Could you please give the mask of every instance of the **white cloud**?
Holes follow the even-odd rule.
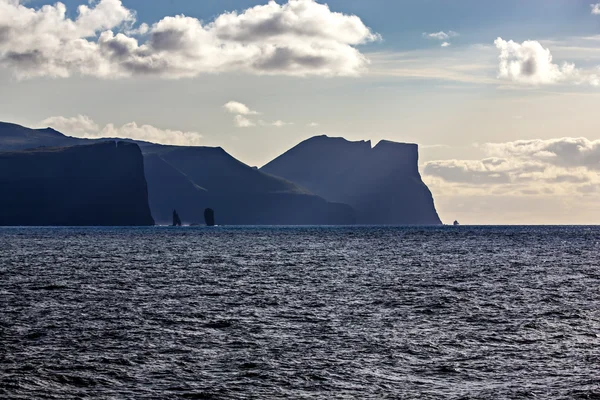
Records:
[[[279,128],[287,126],[294,125],[294,123],[292,122],[287,122],[280,120],[275,121],[273,122],[269,122],[261,120],[260,119],[259,124],[262,126],[270,126]]]
[[[247,118],[242,115],[236,115],[234,118],[234,123],[236,127],[241,128],[245,128],[257,126],[254,122]]]
[[[260,114],[256,111],[251,110],[248,106],[242,103],[235,101],[230,101],[223,106],[223,107],[229,112],[233,114],[246,115],[253,115]]]
[[[312,122],[306,125],[309,127],[318,127],[320,124],[316,122]]]
[[[188,146],[198,146],[202,145],[202,135],[196,132],[191,132],[157,128],[150,125],[139,125],[135,122],[131,122],[120,126],[109,124],[102,128],[88,116],[79,115],[75,117],[70,117],[56,116],[45,119],[39,125],[45,127],[51,127],[67,135],[82,138],[119,138],[139,140],[162,144]]]
[[[538,41],[526,41],[519,43],[512,41],[506,41],[501,38],[497,38],[494,43],[500,52],[499,60],[500,60],[498,77],[521,83],[536,84],[550,84],[577,79],[579,73],[574,64],[565,62],[560,66],[552,62],[553,58],[549,49],[544,48]]]
[[[443,42],[441,45],[441,47],[447,47],[451,46],[451,43],[447,42]]]
[[[222,106],[226,111],[232,114],[236,114],[234,118],[234,125],[239,128],[245,128],[257,126],[267,126],[280,128],[286,126],[293,125],[293,123],[280,120],[270,122],[263,120],[253,120],[248,116],[262,114],[253,110],[252,110],[246,105],[240,102],[235,101],[231,101]]]
[[[341,76],[358,75],[366,69],[369,60],[354,46],[375,41],[379,39],[358,17],[331,11],[327,5],[318,3],[314,0],[290,0],[283,5],[273,1],[238,12],[223,13],[210,23],[204,24],[200,20],[182,15],[164,18],[150,26],[143,24],[135,28],[135,13],[124,6],[120,0],[101,0],[79,7],[75,19],[68,18],[66,7],[61,3],[43,6],[38,9],[27,7],[26,2],[19,0],[0,0],[0,65],[11,69],[20,79],[39,76],[66,77],[75,74],[112,78],[140,75],[150,75],[168,78],[194,77],[200,74],[233,71],[257,74]],[[141,35],[143,40],[133,37]]]
[[[600,3],[596,3],[598,4],[590,4],[591,9],[591,13],[595,15],[600,15]]]
[[[501,143],[487,143],[479,147],[489,156],[481,160],[442,160],[427,162],[424,166],[424,175],[439,188],[444,188],[451,192],[453,187],[460,187],[463,194],[469,192],[483,194],[493,192],[499,194],[513,194],[554,193],[568,195],[575,193],[588,193],[600,185],[600,177],[597,173],[600,169],[600,140],[592,141],[585,138],[568,138],[525,140]]]
[[[71,136],[80,137],[86,137],[91,134],[97,133],[101,130],[98,124],[91,119],[89,116],[79,115],[75,117],[56,116],[48,118],[41,122],[40,125],[44,127],[51,127],[61,132]]]
[[[450,38],[459,36],[458,32],[450,31],[447,32],[441,31],[437,32],[431,33],[424,32],[426,33],[423,33],[423,37],[430,39],[434,39],[444,41],[448,40]]]

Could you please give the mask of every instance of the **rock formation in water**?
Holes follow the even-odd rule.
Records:
[[[204,214],[205,222],[207,226],[215,226],[215,219],[214,210],[210,208],[206,208],[204,212]]]
[[[0,153],[0,225],[9,226],[145,226],[154,224],[148,203],[147,185],[144,175],[144,166],[142,153],[136,144],[112,141],[80,146],[57,148],[42,148],[24,151]]]
[[[173,222],[172,226],[176,226],[180,227],[182,226],[182,222],[176,210],[173,210]]]
[[[418,145],[382,141],[372,148],[370,141],[351,142],[341,138],[332,138],[325,136],[319,136],[306,140],[263,167],[261,171],[282,177],[306,188],[329,201],[349,204],[355,209],[358,223],[365,224],[398,224],[439,225],[441,222],[435,209],[432,194],[422,181],[418,168]]]

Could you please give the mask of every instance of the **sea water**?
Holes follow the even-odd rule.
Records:
[[[600,398],[600,227],[472,227],[427,228],[403,227],[33,228],[0,228],[0,399],[47,399],[96,398],[134,399],[403,398],[438,399],[587,399]]]

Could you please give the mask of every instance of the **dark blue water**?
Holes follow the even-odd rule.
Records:
[[[103,398],[126,399],[409,398],[434,399],[600,399],[600,227],[446,227],[442,228],[210,228],[80,229],[56,228],[0,229],[0,399],[72,399]]]

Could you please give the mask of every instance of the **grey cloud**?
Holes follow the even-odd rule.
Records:
[[[0,45],[7,42],[11,39],[12,34],[12,30],[10,27],[6,26],[0,26]]]
[[[546,181],[553,183],[582,183],[587,182],[590,180],[588,176],[583,176],[569,175],[563,174],[549,179]]]
[[[304,55],[296,53],[294,50],[287,48],[277,48],[271,56],[261,59],[254,64],[255,69],[269,71],[282,71],[307,67],[318,70],[328,65],[331,60],[327,59],[326,57],[315,55]]]

